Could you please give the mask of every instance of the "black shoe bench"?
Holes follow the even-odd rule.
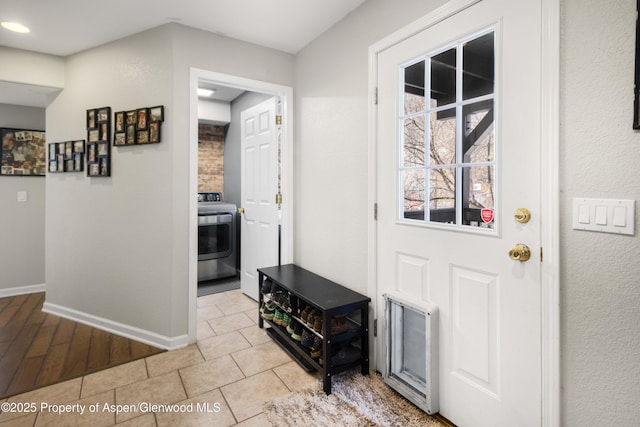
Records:
[[[289,315],[300,323],[310,332],[322,338],[322,362],[310,356],[310,350],[298,341],[294,340],[284,327],[264,318],[259,314],[259,327],[263,329],[265,321],[270,327],[266,332],[307,371],[315,370],[323,374],[323,390],[327,395],[331,394],[331,376],[359,366],[363,375],[369,375],[369,349],[368,308],[369,298],[297,266],[292,264],[285,265],[258,269],[259,277],[259,307],[263,307],[264,303],[270,299],[270,295],[262,292],[262,285],[267,278],[283,291],[288,293],[293,309]],[[308,304],[322,313],[323,333],[319,333],[300,319],[300,314]],[[338,357],[334,362],[332,356],[336,354],[341,346],[352,344],[359,349],[359,358],[344,364]],[[349,331],[345,333],[331,334],[331,318],[345,315],[349,324]]]

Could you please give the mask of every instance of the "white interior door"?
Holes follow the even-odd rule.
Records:
[[[241,155],[242,173],[241,196],[243,213],[241,217],[241,288],[244,293],[257,300],[258,296],[257,268],[276,265],[278,261],[278,206],[276,202],[278,179],[278,154],[276,126],[276,98],[274,97],[262,103],[241,112]]]
[[[416,302],[431,302],[439,308],[439,391],[440,413],[459,426],[537,426],[541,424],[540,174],[541,8],[539,0],[483,0],[380,52],[377,59],[378,91],[376,153],[378,218],[376,224],[376,249],[377,317],[384,316],[383,296],[388,290]],[[384,333],[379,333],[375,343],[377,369],[385,373]],[[511,260],[509,253],[519,242],[528,245],[531,255],[528,261]],[[526,208],[532,213],[529,223],[516,222],[514,214],[518,208]]]

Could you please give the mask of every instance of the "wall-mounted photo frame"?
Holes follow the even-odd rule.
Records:
[[[48,171],[52,173],[63,172],[78,172],[83,171],[85,146],[85,140],[78,140],[74,141],[58,142],[49,143]]]
[[[87,141],[86,150],[87,176],[92,177],[107,177],[111,176],[111,154],[110,150],[111,142],[111,107],[102,107],[88,110],[87,111]],[[121,123],[124,125],[125,112],[118,112],[122,115]],[[75,159],[73,159],[73,165],[75,168]]]
[[[48,168],[47,161],[47,150],[44,131],[13,128],[0,128],[0,176],[45,176]]]
[[[160,121],[151,121],[153,122],[149,122],[149,143],[159,143],[160,141],[161,124]]]
[[[164,106],[159,105],[152,107],[148,107],[138,108],[134,110],[121,111],[114,114],[114,121],[116,122],[113,145],[118,146],[143,145],[157,143],[161,142],[161,127],[165,117]],[[121,122],[122,126],[117,124]]]
[[[161,104],[160,106],[150,107],[149,110],[149,122],[163,122],[164,120],[164,108]]]
[[[147,129],[148,113],[148,109],[146,108],[139,108],[141,109],[137,109],[137,118],[136,129],[139,130],[145,130]]]
[[[122,111],[114,113],[114,133],[120,133],[124,132],[125,127],[126,123],[126,112]]]

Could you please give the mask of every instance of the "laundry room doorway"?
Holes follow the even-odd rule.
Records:
[[[224,184],[218,183],[214,191],[213,196],[220,197],[225,206],[236,205],[237,213],[234,218],[238,231],[233,243],[239,256],[238,270],[242,283],[241,292],[257,300],[257,279],[251,275],[251,269],[267,266],[263,264],[291,263],[293,258],[292,195],[292,145],[293,125],[288,118],[292,116],[292,88],[264,82],[192,68],[190,79],[190,207],[189,304],[189,341],[194,342],[196,337],[198,284],[199,280],[199,209],[203,186],[199,181],[202,165],[199,161],[199,127],[204,123],[222,127],[224,131]],[[271,139],[260,140],[249,147],[244,146],[247,131],[264,129],[267,124],[274,134]],[[228,100],[217,100],[215,95],[203,93],[202,88],[222,93],[231,93]],[[252,203],[257,190],[261,190],[259,200]],[[256,210],[260,210],[260,220],[254,221]],[[266,112],[262,111],[265,102],[271,105]],[[235,280],[233,276],[223,281]],[[268,225],[264,218],[271,218]]]

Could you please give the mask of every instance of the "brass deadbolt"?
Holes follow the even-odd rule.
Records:
[[[518,222],[521,223],[528,223],[531,217],[531,214],[529,210],[525,208],[517,208],[513,218]]]

